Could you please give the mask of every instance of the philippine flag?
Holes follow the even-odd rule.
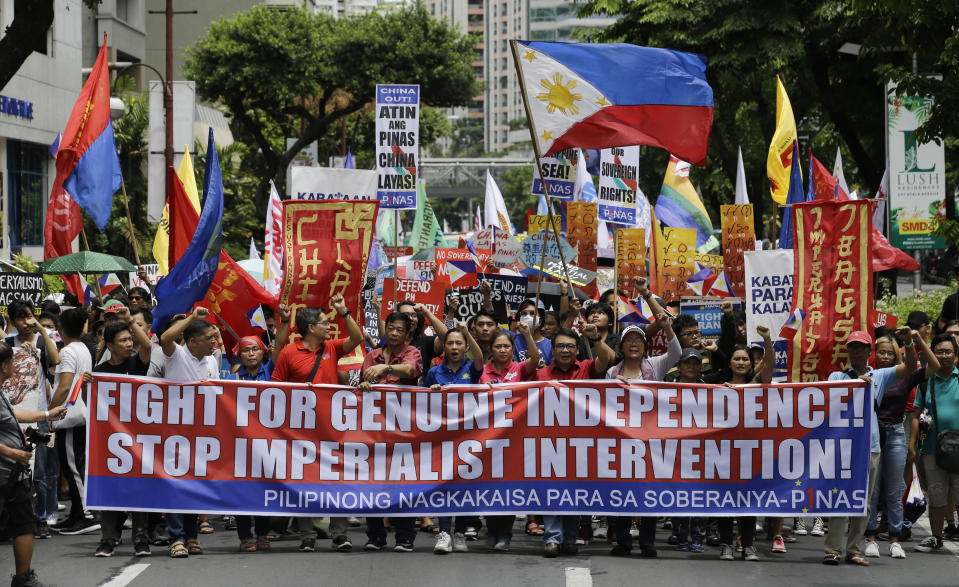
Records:
[[[712,295],[722,297],[734,297],[734,295],[729,280],[725,271],[722,271],[709,290],[709,295]]]
[[[257,305],[245,314],[251,326],[265,330],[268,328],[262,306]]]
[[[704,292],[709,292],[715,281],[717,281],[717,276],[707,267],[703,267],[701,264],[697,263],[699,271],[695,274],[686,280],[687,286],[698,296],[706,295]]]
[[[475,262],[472,260],[447,260],[448,276],[452,288],[462,288],[476,286],[478,285]]]
[[[650,320],[643,316],[637,308],[623,297],[618,295],[617,317],[620,322],[629,323],[649,324]]]
[[[100,291],[105,295],[117,288],[121,286],[121,282],[115,273],[100,275],[99,281]]]
[[[799,329],[802,322],[806,316],[806,312],[800,308],[796,308],[792,312],[780,331],[779,338],[791,339]]]
[[[578,43],[511,41],[513,54],[528,101],[532,127],[543,157],[574,147],[596,149],[634,145],[648,145],[662,148],[682,159],[697,165],[705,164],[709,135],[713,118],[713,92],[705,77],[706,59],[699,55],[672,50],[617,43]]]

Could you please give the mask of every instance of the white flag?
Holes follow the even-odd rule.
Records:
[[[851,196],[851,194],[844,175],[842,162],[841,151],[839,147],[837,147],[837,151],[833,173],[833,175],[840,187],[846,194]]]
[[[270,200],[266,212],[265,235],[265,260],[264,281],[265,289],[274,295],[279,294],[283,280],[284,243],[282,221],[282,202],[273,182],[270,181]]]
[[[253,237],[251,237],[250,247],[249,252],[249,260],[256,260],[260,259],[258,250],[256,246],[255,241]]]
[[[484,228],[490,226],[494,226],[506,231],[511,235],[515,235],[515,231],[509,219],[509,214],[504,202],[502,194],[491,174],[487,168],[484,214],[486,220]]]
[[[876,195],[876,206],[872,218],[872,223],[882,235],[886,235],[885,226],[885,215],[886,203],[889,191],[889,170],[887,166],[881,179],[879,189]]]
[[[750,203],[748,197],[745,170],[742,156],[741,147],[738,148],[738,155],[735,193],[735,199],[734,203],[737,205]]]

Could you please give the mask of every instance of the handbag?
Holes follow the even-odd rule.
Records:
[[[938,467],[952,474],[959,474],[959,430],[938,430],[939,426],[939,421],[937,413],[935,393],[935,377],[933,377],[930,384],[930,389],[933,419],[936,424],[938,433],[936,441],[936,447],[935,462]]]

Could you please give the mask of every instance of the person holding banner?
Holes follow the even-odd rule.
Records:
[[[869,470],[867,496],[872,494],[878,469],[880,453],[879,429],[875,406],[881,403],[887,389],[916,370],[917,360],[915,341],[919,334],[907,327],[896,330],[896,337],[911,341],[906,345],[906,357],[903,363],[893,367],[874,369],[868,364],[873,349],[873,341],[870,335],[863,331],[855,331],[850,334],[846,343],[850,366],[845,371],[834,371],[827,377],[830,381],[854,379],[861,379],[870,384],[873,390],[874,403],[869,407],[872,411],[870,470]],[[863,537],[868,520],[867,515],[854,517],[830,517],[829,522],[829,531],[826,538],[823,565],[838,565],[841,559],[843,549],[845,545],[847,563],[865,566],[870,564],[862,555],[859,544]]]
[[[596,340],[596,358],[579,361],[577,351],[581,337],[574,331],[566,328],[559,330],[553,339],[554,363],[535,372],[537,381],[601,379],[615,355],[613,351],[599,334],[596,324],[590,323],[582,327],[583,336]],[[576,540],[579,529],[579,515],[545,515],[544,520],[545,530],[543,555],[548,558],[553,558],[561,554],[574,555],[578,553]]]
[[[421,372],[426,374],[433,366],[433,361],[435,357],[442,353],[443,345],[443,340],[447,330],[446,325],[433,314],[425,304],[402,301],[397,304],[396,311],[401,312],[409,317],[413,325],[410,331],[408,342],[420,352],[422,360]],[[386,323],[381,320],[380,329],[381,340],[385,346],[386,334]],[[431,326],[434,335],[425,335],[426,326]]]
[[[312,307],[303,308],[296,313],[295,322],[300,339],[280,350],[276,358],[271,381],[338,385],[337,363],[341,357],[348,355],[363,341],[363,333],[351,315],[342,295],[334,295],[330,300],[331,306],[344,321],[350,338],[330,340],[330,323],[322,308]],[[330,517],[329,532],[333,540],[333,549],[346,553],[352,550],[352,544],[346,535],[348,517]],[[298,551],[303,552],[315,552],[317,533],[313,517],[296,517],[296,525],[302,536]],[[289,315],[281,311],[280,329],[288,328]]]

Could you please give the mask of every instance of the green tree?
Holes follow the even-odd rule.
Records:
[[[214,23],[187,53],[186,75],[197,82],[197,91],[202,98],[226,104],[238,139],[257,148],[258,155],[249,159],[258,178],[257,209],[263,208],[270,178],[282,188],[288,163],[305,146],[330,134],[339,139],[341,119],[362,128],[363,119],[350,116],[369,108],[377,83],[419,83],[422,103],[435,107],[467,105],[479,91],[472,65],[474,39],[431,17],[421,3],[391,11],[339,19],[298,9],[279,11],[260,6]],[[361,151],[372,143],[372,131],[356,137],[355,149]],[[285,138],[297,139],[287,150]]]

